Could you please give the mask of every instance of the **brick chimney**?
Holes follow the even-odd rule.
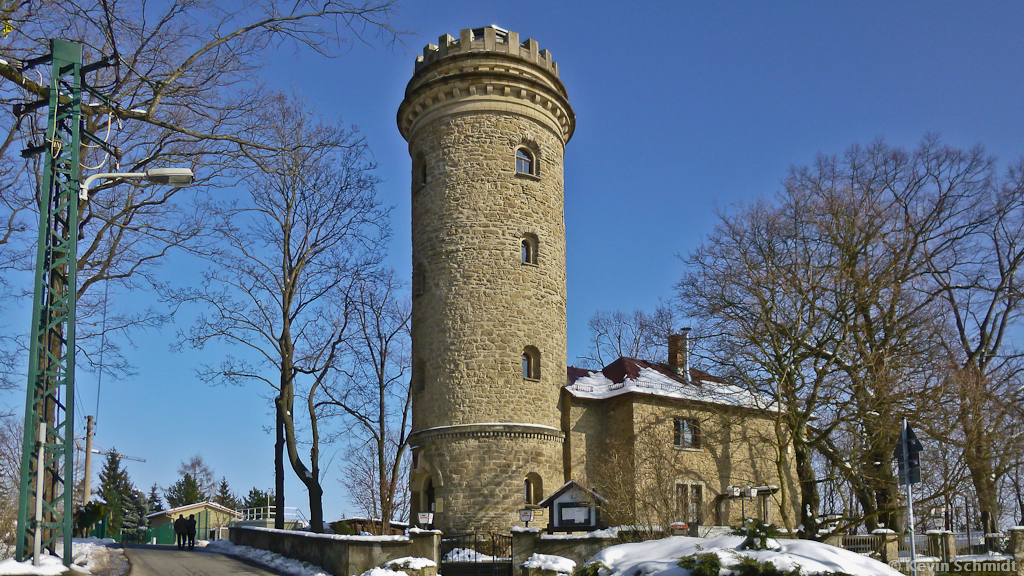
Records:
[[[689,383],[690,379],[689,352],[689,334],[690,328],[683,328],[679,334],[670,334],[668,342],[668,360],[670,368],[675,372],[684,377]]]

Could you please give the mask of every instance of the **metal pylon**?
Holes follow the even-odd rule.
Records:
[[[63,563],[70,566],[73,511],[74,403],[76,261],[82,85],[82,45],[53,39],[51,45],[52,70],[49,99],[49,117],[44,146],[46,158],[39,201],[40,223],[32,319],[16,552],[17,560],[23,560],[30,554],[35,540],[40,539],[42,548],[55,549],[57,541],[63,541]],[[42,493],[36,488],[36,471],[40,465],[44,470]],[[35,515],[37,498],[42,500],[42,521],[37,521]],[[45,437],[39,438],[40,422],[46,422]],[[41,441],[43,461],[39,462]]]

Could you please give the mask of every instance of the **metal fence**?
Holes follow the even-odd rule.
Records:
[[[885,541],[885,535],[869,534],[871,535],[842,535],[840,542],[840,547],[863,555],[874,557],[881,557],[882,553],[882,549]]]

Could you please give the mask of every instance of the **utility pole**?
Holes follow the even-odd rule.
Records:
[[[275,459],[275,495],[274,499],[275,521],[275,529],[284,529],[284,507],[285,503],[284,486],[284,448],[285,444],[284,423],[283,413],[284,409],[281,394],[275,398],[276,428]]]
[[[80,150],[83,136],[108,151],[120,155],[82,127],[82,96],[85,89],[106,102],[105,98],[85,86],[85,73],[110,65],[113,58],[83,66],[82,44],[53,39],[49,55],[25,62],[22,71],[49,62],[51,71],[48,99],[15,106],[15,116],[21,116],[47,105],[49,113],[45,141],[24,151],[23,157],[46,154],[39,203],[40,221],[33,303],[16,548],[16,559],[23,562],[30,551],[53,550],[58,540],[63,542],[63,564],[70,566],[72,556],[74,448],[74,401],[76,266],[79,211]]]
[[[93,416],[89,415],[87,418],[87,426],[84,473],[83,492],[83,506],[89,504],[91,495],[91,474],[93,427],[94,423]]]
[[[91,497],[91,480],[92,454],[115,454],[118,458],[142,462],[146,462],[146,459],[109,451],[105,451],[93,448],[94,426],[94,417],[90,415],[87,418],[87,429],[85,455],[85,469],[83,483],[83,505],[89,504]],[[79,446],[80,451],[82,446]]]

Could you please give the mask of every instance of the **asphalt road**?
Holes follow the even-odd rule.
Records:
[[[233,557],[209,551],[198,547],[193,550],[180,551],[173,545],[162,546],[158,545],[124,545],[124,551],[131,565],[129,576],[219,576],[232,575],[255,576],[281,576],[281,573],[250,564]]]

